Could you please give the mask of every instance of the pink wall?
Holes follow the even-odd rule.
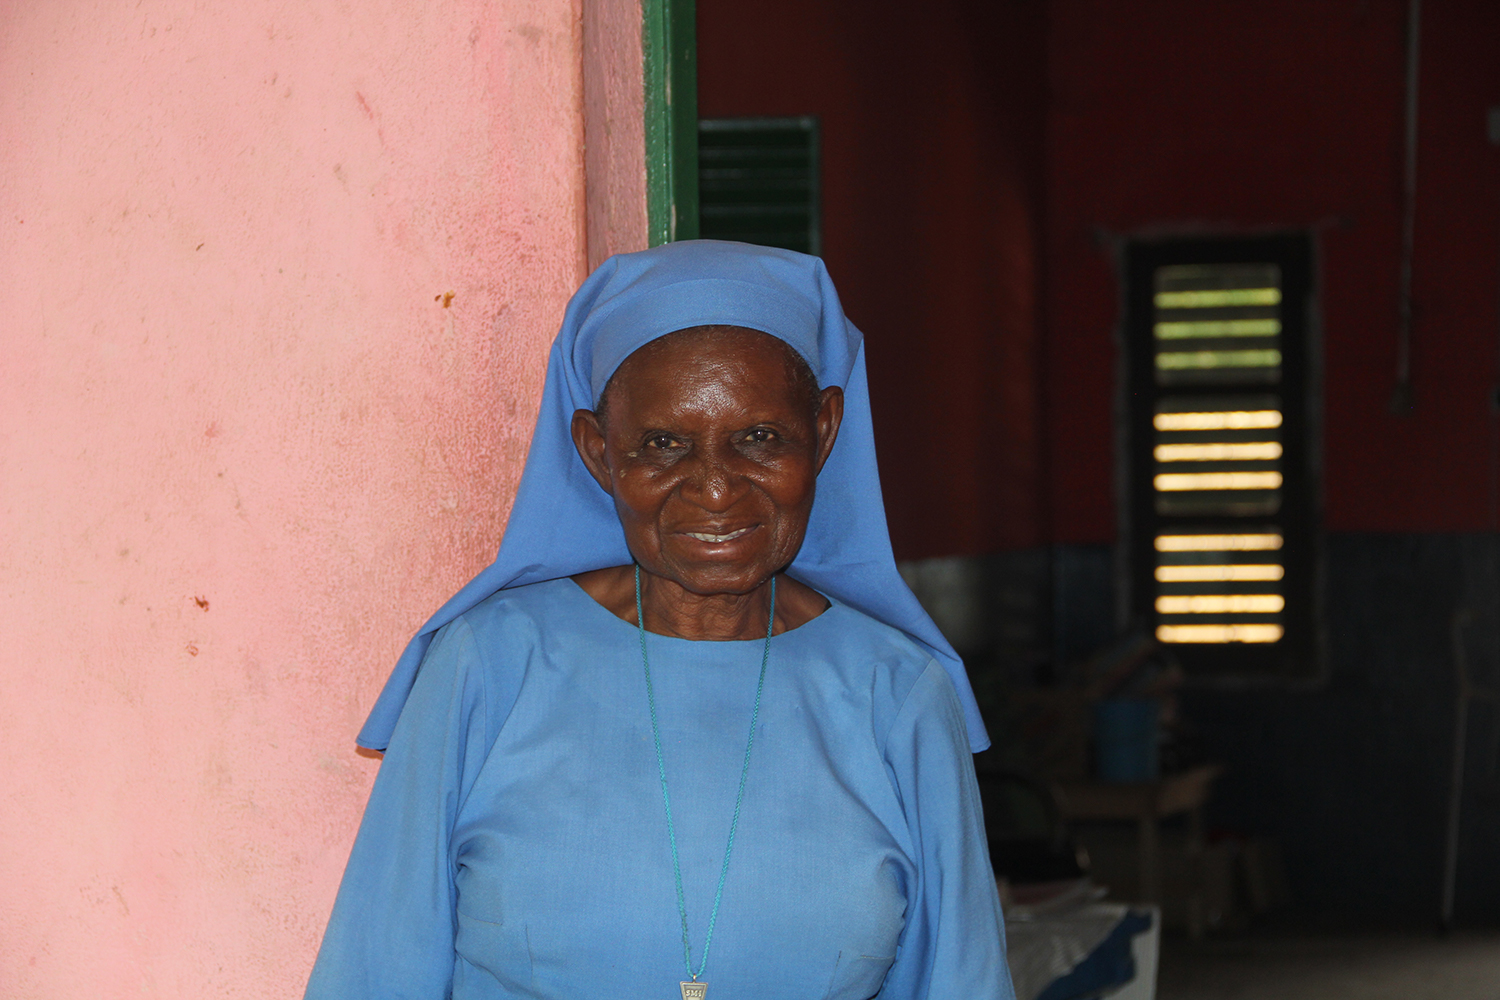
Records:
[[[8,0],[0,6],[0,614],[0,768],[0,995],[26,998],[299,997],[377,761],[355,755],[352,736],[407,635],[493,553],[527,444],[550,337],[585,264],[581,0],[444,0],[440,4],[152,0],[132,5]]]
[[[585,169],[587,180],[587,261],[590,272],[610,254],[646,248],[648,235],[645,163],[644,91],[643,87],[642,12],[640,0],[582,0],[582,20]]]

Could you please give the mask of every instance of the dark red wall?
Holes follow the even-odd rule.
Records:
[[[1111,246],[1133,234],[1303,229],[1317,233],[1323,338],[1325,526],[1342,531],[1467,531],[1500,529],[1495,497],[1500,438],[1489,395],[1500,377],[1500,151],[1485,140],[1485,109],[1500,102],[1500,2],[1425,0],[1423,29],[1415,273],[1414,406],[1391,413],[1396,355],[1406,4],[1403,0],[952,0],[919,8],[842,0],[699,0],[700,107],[705,116],[815,113],[823,119],[826,257],[853,319],[867,332],[883,475],[898,555],[910,557],[1113,540],[1117,292]]]
[[[867,335],[872,395],[887,505],[898,556],[912,557],[1030,546],[1043,541],[1038,438],[1038,254],[1043,152],[1045,34],[1042,3],[969,0],[923,7],[867,0],[698,0],[700,112],[704,117],[815,114],[822,120],[825,257],[851,318]]]
[[[1406,4],[1397,0],[1218,0],[1053,0],[1050,12],[1046,275],[1046,434],[1056,540],[1107,541],[1115,534],[1114,496],[1098,485],[1112,461],[1117,288],[1108,246],[1110,238],[1154,231],[1310,229],[1319,234],[1324,342],[1326,527],[1336,531],[1457,531],[1493,528],[1494,419],[1487,396],[1497,379],[1500,285],[1500,153],[1485,140],[1485,108],[1500,103],[1500,4],[1424,2],[1415,270],[1414,407],[1391,413],[1396,357]]]

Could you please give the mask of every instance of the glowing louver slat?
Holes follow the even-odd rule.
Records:
[[[1278,319],[1251,319],[1245,320],[1162,322],[1155,324],[1153,330],[1155,338],[1163,340],[1178,340],[1204,338],[1229,338],[1274,336],[1280,333],[1281,325]]]
[[[1279,428],[1282,423],[1282,414],[1277,410],[1257,410],[1253,411],[1169,412],[1156,414],[1153,421],[1155,429],[1159,431],[1189,431],[1237,429],[1258,429]]]
[[[1247,288],[1234,288],[1175,291],[1158,291],[1153,298],[1157,309],[1204,308],[1244,306],[1277,306],[1281,300],[1280,289],[1273,287]]]
[[[1257,643],[1271,643],[1279,641],[1284,635],[1284,628],[1278,624],[1189,624],[1185,625],[1160,625],[1156,631],[1157,640],[1167,643],[1225,643],[1234,642]]]
[[[1278,581],[1283,578],[1284,568],[1278,564],[1194,564],[1172,565],[1158,565],[1155,578],[1161,582],[1192,582],[1267,581]]]
[[[1163,535],[1156,538],[1155,547],[1158,552],[1169,552],[1204,551],[1211,552],[1279,550],[1283,545],[1283,537],[1279,534],[1260,534],[1206,535]]]
[[[1208,490],[1275,490],[1283,484],[1280,472],[1216,472],[1210,473],[1163,474],[1154,477],[1154,484],[1157,491],[1168,492]]]
[[[1181,596],[1161,596],[1156,599],[1156,610],[1161,613],[1174,614],[1274,613],[1284,611],[1285,603],[1284,598],[1276,594],[1201,594]]]
[[[1250,442],[1244,443],[1180,444],[1157,445],[1154,449],[1154,457],[1157,462],[1202,461],[1258,461],[1279,459],[1282,455],[1282,445],[1278,442]]]
[[[1164,352],[1156,355],[1156,367],[1163,370],[1203,369],[1276,368],[1281,364],[1281,353],[1276,350],[1229,350],[1221,351]]]

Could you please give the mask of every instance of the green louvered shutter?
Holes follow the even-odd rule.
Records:
[[[792,118],[752,118],[706,119],[698,122],[700,235],[705,238],[739,241],[815,254],[821,253],[819,170],[819,138],[817,118],[811,116]]]

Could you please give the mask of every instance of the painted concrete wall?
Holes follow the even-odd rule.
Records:
[[[1112,254],[1118,240],[1138,234],[1312,231],[1317,239],[1323,370],[1322,447],[1327,528],[1351,533],[1500,531],[1500,424],[1495,275],[1500,271],[1500,149],[1486,138],[1486,113],[1500,101],[1499,4],[1434,0],[1422,4],[1413,338],[1414,407],[1395,411],[1407,0],[1127,0],[942,0],[916,17],[898,0],[699,0],[700,109],[707,116],[819,114],[822,123],[824,253],[851,316],[866,332],[886,500],[896,552],[903,558],[985,554],[1049,544],[1110,544],[1116,537],[1115,430],[1119,280]]]
[[[529,438],[549,340],[586,263],[580,0],[443,0],[439,3],[144,0],[138,4],[9,0],[0,5],[0,605],[0,996],[33,998],[299,997],[377,761],[356,755],[352,737],[407,635],[494,552]]]
[[[610,254],[640,250],[647,246],[648,228],[645,165],[645,139],[641,0],[582,0],[583,81],[587,192],[587,259],[590,272]]]
[[[1500,373],[1495,277],[1500,271],[1500,149],[1486,139],[1486,112],[1500,101],[1500,66],[1492,42],[1500,31],[1500,5],[1437,0],[1422,4],[1412,342],[1413,406],[1392,408],[1398,336],[1407,3],[1402,0],[1238,0],[1207,5],[1183,0],[1050,0],[1045,287],[1045,450],[1053,456],[1047,493],[1055,542],[1112,542],[1117,524],[1116,497],[1097,486],[1112,467],[1118,278],[1109,250],[1111,238],[1139,233],[1311,231],[1318,246],[1317,296],[1321,320],[1323,524],[1332,532],[1451,532],[1500,531],[1500,411],[1491,404]]]

